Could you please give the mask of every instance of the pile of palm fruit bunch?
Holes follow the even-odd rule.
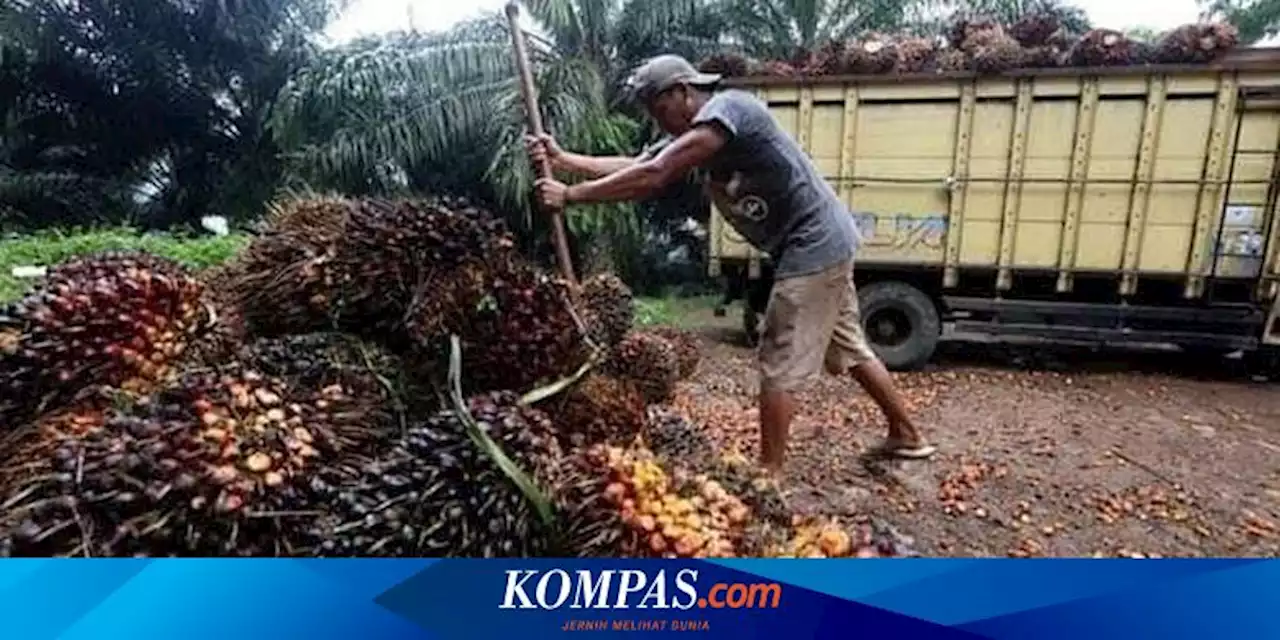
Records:
[[[306,523],[324,510],[306,498],[312,481],[320,471],[375,458],[399,436],[400,426],[386,381],[396,374],[397,363],[370,345],[357,345],[347,336],[294,336],[246,344],[234,359],[216,367],[191,367],[148,394],[115,395],[110,403],[93,402],[39,419],[5,454],[0,470],[0,553],[19,556],[244,555],[297,555]]]
[[[602,273],[572,285],[519,256],[497,217],[457,199],[392,200],[323,197],[284,202],[272,209],[265,229],[230,263],[200,274],[146,254],[103,254],[55,265],[0,321],[0,379],[4,384],[0,461],[0,556],[484,557],[552,555],[693,557],[804,553],[784,500],[748,463],[722,456],[704,431],[665,406],[678,384],[696,373],[702,356],[699,338],[681,329],[636,327],[632,292],[617,276]]]
[[[810,51],[798,51],[783,59],[754,60],[736,52],[720,52],[703,59],[699,66],[702,71],[733,77],[751,76],[796,78],[850,75],[909,75],[927,73],[961,73],[996,74],[1022,69],[1114,67],[1153,64],[1209,64],[1239,45],[1238,30],[1228,23],[1204,22],[1183,25],[1147,43],[1113,29],[1097,28],[1081,33],[1069,31],[1060,9],[1049,3],[1032,3],[1019,18],[1005,24],[988,16],[960,13],[953,16],[944,32],[937,38],[908,33],[891,36],[872,32],[851,40],[820,43]]]

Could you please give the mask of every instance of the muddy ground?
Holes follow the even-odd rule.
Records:
[[[799,512],[881,518],[912,538],[920,554],[947,556],[1274,556],[1280,554],[1280,384],[1254,381],[1229,362],[1195,361],[1179,354],[947,343],[925,371],[894,375],[910,401],[926,436],[941,448],[933,460],[922,462],[876,462],[863,455],[884,435],[884,420],[854,380],[821,376],[803,391],[793,430],[784,483],[792,507]],[[742,344],[733,316],[717,320],[709,312],[687,314],[679,324],[697,331],[705,343],[705,357],[696,376],[682,386],[676,405],[687,417],[705,426],[720,445],[755,456],[758,442],[753,351]]]

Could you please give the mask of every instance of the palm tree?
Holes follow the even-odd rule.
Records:
[[[5,126],[0,159],[0,197],[11,223],[69,224],[71,214],[113,218],[136,213],[144,224],[159,226],[193,222],[212,210],[230,216],[254,211],[274,188],[279,171],[273,142],[263,135],[266,111],[287,78],[312,54],[314,38],[343,0],[8,0],[0,5],[5,52],[0,58],[0,126]]]
[[[523,149],[524,116],[504,17],[489,13],[439,33],[403,32],[363,38],[326,53],[288,82],[272,116],[272,129],[299,183],[357,193],[395,193],[448,190],[487,200],[512,214],[513,227],[529,236],[543,231],[528,202],[533,179]],[[620,77],[645,56],[672,49],[691,54],[714,49],[719,27],[711,0],[530,0],[526,6],[543,35],[531,35],[530,50],[546,124],[565,146],[586,153],[622,154],[635,152],[643,132],[639,123],[616,110]],[[576,210],[567,219],[570,232],[584,239],[632,237],[642,231],[630,205],[604,205]]]
[[[811,51],[828,42],[848,40],[869,31],[915,31],[939,4],[939,0],[727,0],[726,5],[731,34],[744,50],[753,55],[770,58],[788,58],[798,51]]]
[[[1235,25],[1239,30],[1241,43],[1254,44],[1261,40],[1272,38],[1280,33],[1280,0],[1201,0],[1199,3],[1203,10],[1203,17],[1209,19],[1223,19]]]

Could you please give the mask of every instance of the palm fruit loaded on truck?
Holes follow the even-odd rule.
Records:
[[[1210,65],[1021,70],[993,76],[953,73],[910,76],[736,77],[726,83],[756,93],[811,157],[848,206],[862,236],[855,267],[864,324],[875,349],[892,369],[914,368],[929,360],[948,322],[960,333],[1076,341],[1173,344],[1200,353],[1244,352],[1252,357],[1274,358],[1280,346],[1280,228],[1276,214],[1280,145],[1280,49],[1236,49]],[[746,244],[712,206],[708,270],[745,294],[744,329],[753,333],[771,287],[769,258]]]

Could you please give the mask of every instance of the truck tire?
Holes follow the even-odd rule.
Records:
[[[875,282],[859,289],[859,306],[865,335],[870,346],[888,369],[896,371],[917,369],[929,361],[937,347],[941,334],[941,324],[938,309],[931,298],[914,286],[898,281]]]

